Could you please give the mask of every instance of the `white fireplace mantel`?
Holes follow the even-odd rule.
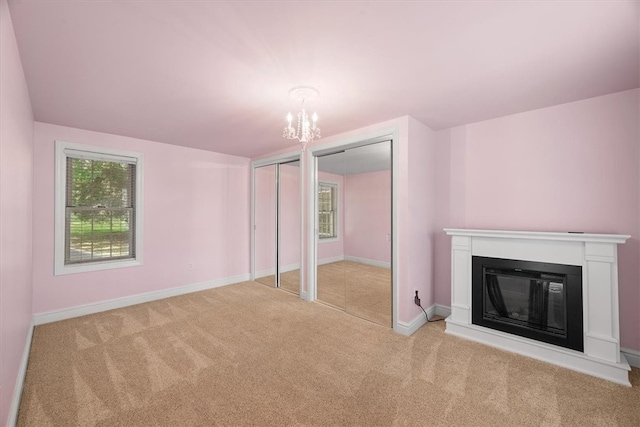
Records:
[[[451,314],[447,319],[446,333],[452,334],[541,360],[625,385],[630,386],[628,377],[629,365],[620,351],[619,330],[617,245],[629,239],[630,235],[549,232],[511,231],[457,229],[445,229],[445,233],[452,236],[452,273]],[[584,353],[472,324],[472,281],[472,256],[477,256],[581,266],[582,270]]]

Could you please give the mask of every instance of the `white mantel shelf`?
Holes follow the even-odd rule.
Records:
[[[454,229],[444,229],[452,238],[452,280],[451,314],[446,320],[446,332],[458,336],[531,357],[621,384],[629,386],[628,373],[630,366],[620,352],[619,335],[617,246],[629,239],[630,235],[553,232]],[[584,352],[580,352],[472,324],[471,268],[473,256],[573,265],[582,267],[583,318],[584,336]]]
[[[630,235],[609,234],[598,234],[575,232],[550,232],[528,231],[487,230],[465,229],[443,229],[449,235],[455,235],[475,237],[488,237],[499,238],[522,239],[550,240],[553,241],[568,241],[621,244],[631,237]]]

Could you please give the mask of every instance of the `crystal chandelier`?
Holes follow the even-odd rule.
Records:
[[[302,144],[304,149],[307,143],[311,142],[315,139],[320,137],[320,128],[317,127],[318,116],[314,111],[310,122],[308,113],[305,108],[305,100],[319,96],[319,92],[315,88],[306,86],[299,86],[291,89],[289,93],[291,97],[301,101],[301,109],[297,114],[297,123],[295,127],[292,124],[293,117],[290,111],[287,116],[288,123],[284,128],[283,133],[283,137],[287,139],[293,140],[297,139]]]

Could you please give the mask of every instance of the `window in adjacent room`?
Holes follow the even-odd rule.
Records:
[[[141,264],[141,194],[142,158],[141,154],[68,143],[56,142],[56,274],[61,274],[123,267]]]
[[[337,232],[338,212],[337,208],[338,188],[337,184],[323,183],[319,183],[318,194],[318,214],[319,238],[324,239],[337,238]]]

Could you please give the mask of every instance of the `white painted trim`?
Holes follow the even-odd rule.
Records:
[[[398,329],[394,331],[406,336],[409,336],[416,332],[419,328],[428,323],[427,318],[431,319],[436,313],[436,307],[437,306],[433,305],[426,309],[427,317],[425,317],[425,313],[421,312],[412,321],[408,323],[400,321],[398,323]]]
[[[399,328],[400,302],[399,288],[400,284],[399,253],[399,195],[400,165],[399,161],[400,157],[400,133],[398,125],[393,128],[391,145],[392,155],[392,192],[391,217],[392,221],[391,230],[392,236],[391,247],[392,254],[391,258],[392,292],[392,316],[393,330],[398,332]],[[407,144],[408,142],[408,134],[407,136]]]
[[[599,234],[560,232],[515,231],[497,230],[459,229],[445,229],[444,230],[448,235],[457,236],[484,237],[499,238],[522,239],[548,240],[555,241],[565,241],[588,242],[621,244],[631,237],[630,235],[614,234]]]
[[[344,256],[335,256],[337,257],[324,258],[317,261],[317,265],[323,265],[332,263],[337,262],[344,261]]]
[[[253,163],[250,172],[250,240],[250,280],[256,280],[255,263],[256,250],[255,237],[256,226],[255,223],[255,167]]]
[[[529,357],[589,375],[608,380],[626,386],[631,386],[628,377],[629,365],[621,353],[619,363],[611,362],[604,360],[597,360],[588,356],[581,352],[563,348],[538,341],[471,324],[460,323],[450,317],[444,321],[447,323],[445,333],[474,341],[490,346]]]
[[[54,275],[61,275],[105,270],[110,269],[140,266],[143,262],[143,248],[144,172],[144,157],[142,153],[114,149],[97,146],[59,141],[55,141],[54,212]],[[89,263],[65,265],[64,261],[65,255],[65,212],[66,162],[65,150],[73,150],[86,152],[97,156],[104,155],[135,159],[136,169],[135,245],[135,259],[98,261]]]
[[[637,368],[640,368],[640,351],[637,351],[629,349],[621,348],[621,352],[625,357],[630,365]]]
[[[275,275],[275,268],[269,268],[271,269],[267,269],[255,272],[255,278],[259,278],[267,276]],[[289,264],[291,265],[284,266],[280,268],[280,273],[283,273],[296,270],[300,268],[300,264]]]
[[[319,237],[318,242],[319,244],[332,243],[339,242],[342,240],[338,237],[333,237],[329,238],[325,238],[321,239]],[[337,228],[339,228],[338,226]]]
[[[443,305],[437,304],[435,304],[435,314],[439,316],[441,316],[445,318],[449,317],[451,314],[451,307]]]
[[[235,276],[177,287],[128,296],[99,302],[81,305],[64,309],[34,314],[33,319],[35,325],[39,325],[82,316],[134,305],[204,290],[220,287],[250,280],[250,274],[242,274],[244,275]]]
[[[25,344],[16,379],[13,396],[11,402],[6,425],[8,427],[12,427],[16,425],[17,421],[21,398],[24,384],[32,340],[34,328],[35,327],[34,320],[32,319],[28,328]]]
[[[362,264],[378,267],[389,269],[391,267],[391,263],[389,262],[385,262],[369,259],[350,256],[346,256],[343,258],[347,261],[350,261]]]
[[[323,185],[333,187],[336,189],[336,198],[337,208],[336,213],[335,236],[327,238],[320,238],[318,234],[318,244],[333,243],[342,241],[342,233],[341,224],[343,221],[344,209],[342,205],[341,200],[345,200],[343,196],[343,189],[339,182],[337,182],[330,180],[326,180],[318,180],[317,184],[318,186]],[[315,198],[317,201],[318,196],[316,192]]]

